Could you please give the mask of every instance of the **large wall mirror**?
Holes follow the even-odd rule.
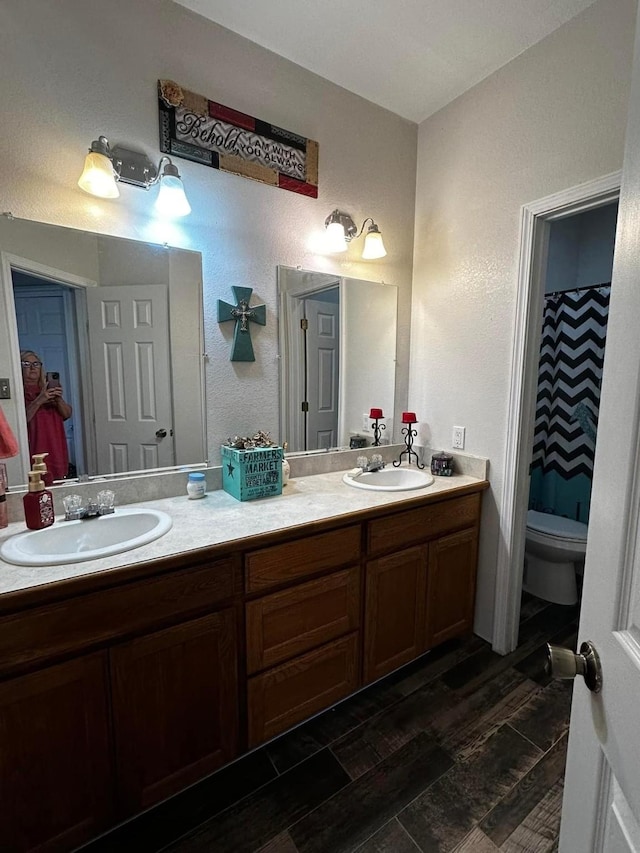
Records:
[[[385,419],[384,441],[393,442],[393,416],[395,401],[397,318],[397,286],[388,285],[280,266],[278,271],[280,375],[280,403],[281,435],[293,452],[348,447],[352,435],[363,435],[363,426],[371,424],[365,417],[372,407],[384,409]]]
[[[66,477],[127,474],[131,472],[203,463],[206,458],[203,354],[202,256],[195,252],[18,219],[0,215],[0,281],[3,310],[0,320],[0,375],[9,379],[11,396],[0,403],[18,437],[21,457],[6,461],[10,485],[25,484],[31,462],[20,351],[28,350],[36,354],[46,372],[56,374],[73,414],[64,424],[69,463]]]

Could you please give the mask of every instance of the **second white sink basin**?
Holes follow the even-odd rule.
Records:
[[[414,468],[402,467],[386,467],[378,471],[363,473],[352,477],[350,472],[345,473],[343,480],[346,484],[358,488],[379,491],[400,491],[418,489],[430,486],[434,481],[434,477],[428,472]]]
[[[77,521],[60,521],[42,530],[25,532],[11,537],[0,548],[0,557],[11,564],[33,566],[58,565],[100,558],[130,550],[153,541],[168,532],[172,526],[172,518],[166,513],[152,508],[116,508],[115,514]]]

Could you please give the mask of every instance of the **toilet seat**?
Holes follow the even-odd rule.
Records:
[[[542,534],[551,538],[586,543],[588,528],[586,524],[564,517],[532,510],[527,511],[527,527],[532,531]]]

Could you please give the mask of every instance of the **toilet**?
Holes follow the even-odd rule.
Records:
[[[558,604],[571,605],[578,601],[576,573],[582,573],[586,549],[588,525],[568,518],[529,509],[527,516],[523,589],[539,598]]]

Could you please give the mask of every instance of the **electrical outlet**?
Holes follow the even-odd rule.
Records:
[[[0,378],[0,399],[11,399],[10,386],[10,382],[9,378]]]
[[[465,441],[465,427],[459,426],[454,426],[452,436],[452,447],[455,449],[464,449]]]
[[[371,422],[368,413],[363,413],[362,420],[362,430],[366,432],[371,432]]]

